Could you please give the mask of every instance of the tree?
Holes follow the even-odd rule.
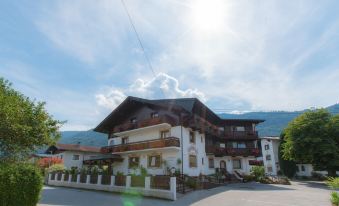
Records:
[[[42,146],[54,144],[60,136],[58,129],[62,124],[62,122],[53,119],[46,111],[44,107],[45,103],[33,101],[19,92],[13,89],[8,81],[0,77],[0,161],[5,161],[23,159],[30,153]]]
[[[297,167],[295,161],[291,160],[286,160],[281,156],[283,155],[282,150],[282,146],[284,145],[285,141],[285,134],[283,131],[281,135],[280,134],[281,144],[279,146],[278,150],[279,162],[281,171],[283,174],[284,175],[290,178],[294,177],[294,176],[296,173],[296,169]]]
[[[339,169],[339,115],[332,116],[326,109],[319,109],[318,110],[308,111],[302,114],[290,122],[284,131],[285,135],[284,139],[285,141],[282,145],[282,157],[286,160],[292,160],[301,163],[308,163],[313,165],[316,170],[327,170],[329,176],[335,176],[336,169]]]

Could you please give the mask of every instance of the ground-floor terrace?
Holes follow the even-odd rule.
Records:
[[[166,147],[168,148],[149,149],[125,152],[119,152],[114,154],[115,156],[111,164],[105,163],[105,159],[101,159],[104,161],[84,161],[84,165],[91,166],[104,164],[111,167],[111,174],[115,175],[119,174],[128,175],[139,175],[143,172],[147,172],[148,175],[170,175],[174,173],[179,174],[184,174],[190,176],[212,175],[218,172],[224,172],[228,174],[232,174],[236,171],[240,174],[249,174],[252,166],[258,164],[255,156],[227,156],[198,153],[191,153],[187,152],[181,153],[181,149],[177,147]]]
[[[60,187],[44,187],[39,206],[71,206],[90,206],[94,205],[107,206],[115,205],[116,206],[125,206],[129,205],[138,206],[152,206],[165,205],[186,206],[190,205],[195,206],[208,206],[215,205],[232,206],[234,205],[249,206],[324,206],[331,205],[329,200],[330,190],[326,187],[324,183],[318,182],[300,182],[292,181],[292,185],[268,185],[256,183],[243,183],[231,184],[207,190],[203,190],[193,191],[184,195],[179,194],[176,201],[172,201],[145,197],[137,195],[132,196],[124,194],[83,190]]]

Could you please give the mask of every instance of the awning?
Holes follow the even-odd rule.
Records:
[[[107,165],[111,164],[115,162],[122,162],[123,160],[123,158],[119,155],[115,154],[112,154],[108,155],[99,155],[101,156],[90,158],[92,159],[84,160],[83,163],[85,165]]]

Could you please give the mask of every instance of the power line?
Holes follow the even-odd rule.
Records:
[[[142,50],[147,63],[154,77],[156,77],[156,74],[154,70],[151,62],[146,52],[140,37],[139,33],[138,33],[134,23],[130,14],[124,1],[125,0],[121,0],[121,2],[125,10],[128,17],[129,21],[136,36],[140,46]],[[165,94],[161,87],[160,90],[162,93],[165,98]]]

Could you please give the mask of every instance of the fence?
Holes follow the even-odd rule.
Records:
[[[50,173],[48,176],[48,185],[69,187],[86,189],[99,190],[105,191],[130,193],[160,198],[172,200],[176,200],[176,177],[162,176],[143,177],[135,176],[120,176],[98,175],[92,175],[78,174],[76,175],[60,173]]]

